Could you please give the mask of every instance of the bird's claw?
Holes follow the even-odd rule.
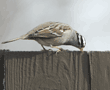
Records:
[[[56,51],[56,56],[58,52],[63,51],[63,49],[61,48],[60,49]]]
[[[83,48],[81,48],[80,51],[83,52]]]

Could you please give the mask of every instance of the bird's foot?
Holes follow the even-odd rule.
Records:
[[[83,52],[83,48],[81,48],[80,51]]]
[[[60,49],[56,51],[56,56],[58,52],[63,51],[63,49],[62,48],[58,48]]]

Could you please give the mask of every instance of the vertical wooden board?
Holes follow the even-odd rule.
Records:
[[[0,50],[0,73],[1,71],[0,78],[0,82],[1,88],[2,90],[5,89],[5,79],[6,81],[5,73],[5,69],[4,65],[5,67],[4,62],[5,62],[4,57],[4,51],[2,50]]]
[[[6,90],[8,90],[8,61],[6,55],[4,56],[5,58],[4,57],[5,63],[4,62],[5,65],[5,82]]]
[[[15,73],[19,70],[16,69],[17,65],[16,67],[17,57],[16,59],[12,56],[14,56],[14,53],[7,52],[6,54],[5,52],[5,61],[6,75],[6,90],[17,90],[17,86],[16,88],[18,81],[17,83],[18,78],[17,80],[17,74]]]
[[[19,90],[22,90],[22,72],[23,74],[22,67],[23,59],[22,58],[18,58],[19,66]],[[18,56],[19,56],[19,55],[18,54]]]
[[[90,65],[91,79],[91,90],[110,90],[110,52],[90,52],[89,55]]]
[[[90,78],[89,74],[90,76],[89,67],[89,57],[87,53],[88,52],[74,52],[73,55],[74,53],[73,57],[74,55],[73,62],[73,66],[74,70],[73,74],[74,78],[73,77],[74,83],[75,87],[74,85],[73,90],[90,90]]]
[[[6,90],[25,90],[25,86],[24,88],[26,82],[29,82],[30,77],[32,77],[31,73],[32,73],[33,73],[33,70],[32,68],[32,70],[31,69],[33,65],[31,63],[31,59],[32,55],[27,52],[7,52],[5,55],[5,62],[6,76]],[[31,71],[32,71],[32,72],[30,72]]]
[[[20,71],[21,69],[19,76],[19,81],[22,81],[20,85],[20,82],[19,85],[21,89],[18,90],[27,90],[28,85],[29,87],[29,82],[31,81],[31,77],[32,79],[35,75],[36,67],[36,63],[35,58],[36,60],[36,54],[38,53],[34,52],[19,52],[19,57],[17,54],[19,61],[20,59],[19,69],[21,67]]]
[[[27,58],[24,56],[22,63],[22,90],[25,90],[26,76],[26,70],[27,66],[26,68],[27,64],[26,66],[27,62]]]

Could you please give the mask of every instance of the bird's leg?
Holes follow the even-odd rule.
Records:
[[[43,45],[41,45],[44,50],[46,51],[46,50]]]
[[[47,51],[44,47],[45,46],[41,45],[44,50]],[[47,50],[51,51],[53,50],[49,49]]]
[[[56,56],[57,54],[57,53],[63,50],[62,48],[55,46],[50,45],[52,49],[53,48],[60,49],[56,51]]]
[[[63,50],[62,48],[56,51],[56,56],[57,54],[57,53]]]

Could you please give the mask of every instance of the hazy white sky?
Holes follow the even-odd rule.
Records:
[[[66,23],[68,24],[76,30],[86,38],[86,46],[84,50],[87,51],[110,51],[110,0],[1,0],[0,3],[0,42],[9,40],[14,38],[19,37],[24,34],[25,34],[32,29],[38,25],[42,23],[50,21],[54,21]],[[42,49],[42,48],[37,42],[29,40],[19,40],[14,42],[5,44],[0,44],[0,50],[1,49],[8,49],[12,51],[38,51]],[[72,50],[78,50],[78,49],[72,46],[61,46],[59,47],[64,47],[62,48],[74,51]],[[47,46],[46,49],[49,49]]]

